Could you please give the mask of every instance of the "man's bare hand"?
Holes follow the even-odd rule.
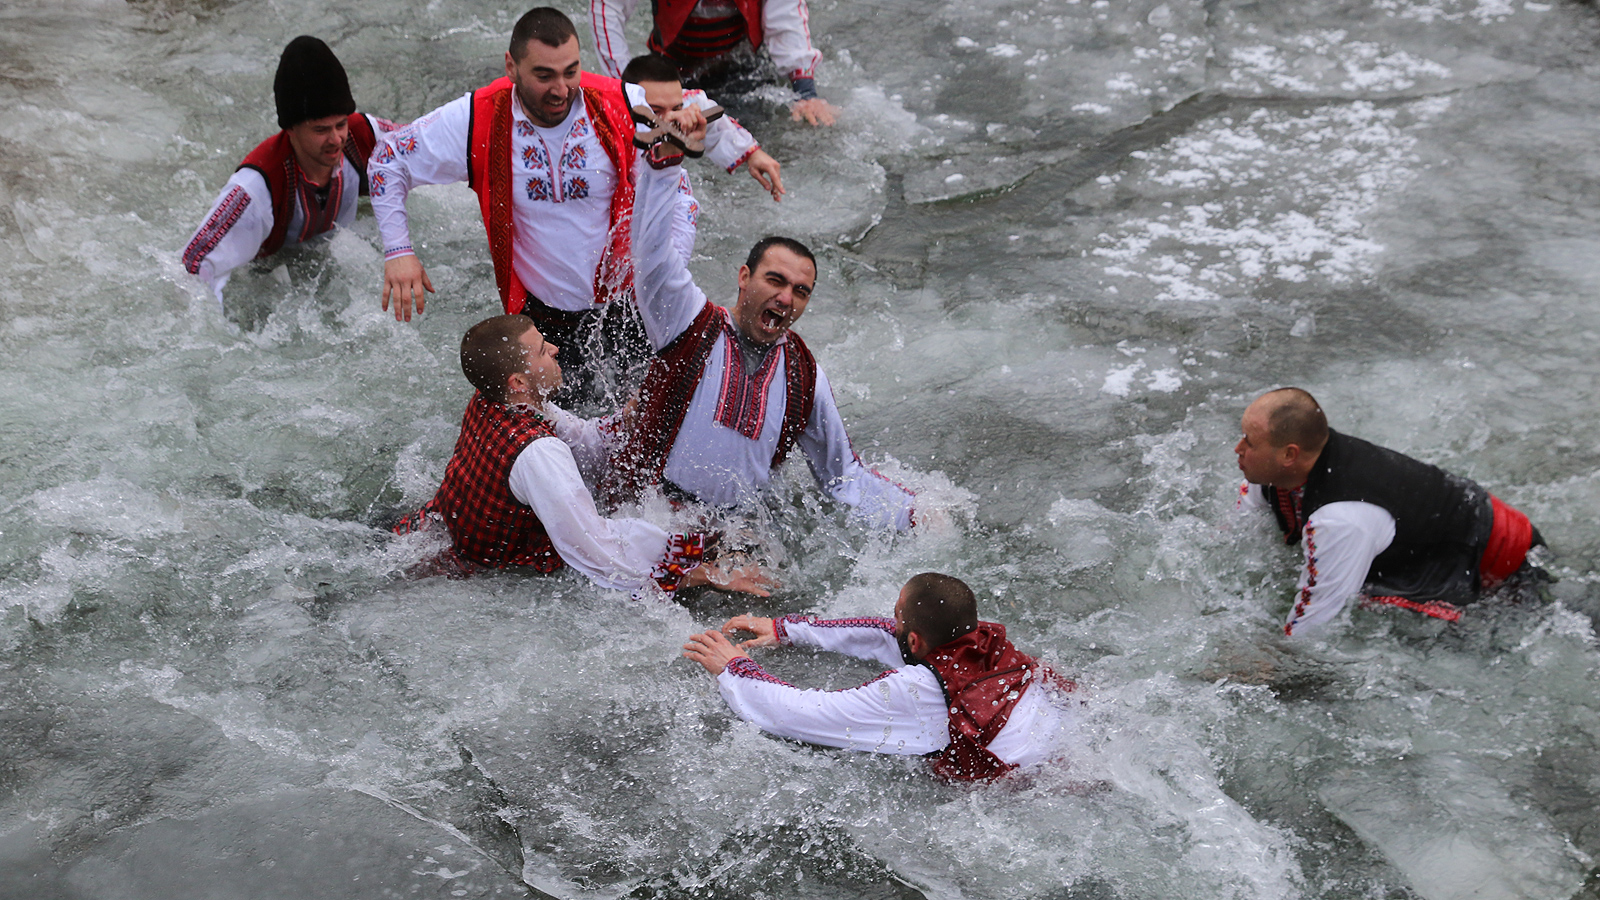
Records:
[[[729,619],[721,628],[722,633],[731,637],[740,632],[752,634],[756,636],[737,644],[740,648],[749,648],[775,646],[778,644],[774,619],[767,617],[758,617],[748,614],[744,614]]]
[[[764,151],[757,148],[745,162],[748,173],[769,192],[775,202],[780,202],[785,192],[780,177],[781,164]]]
[[[738,657],[749,657],[746,653],[736,647],[724,636],[716,630],[709,630],[699,634],[691,635],[683,648],[683,656],[701,664],[709,674],[715,676],[721,674],[729,662]]]
[[[397,321],[411,321],[413,305],[417,314],[424,312],[426,292],[434,292],[434,287],[419,259],[414,255],[408,255],[385,260],[382,305],[383,310],[389,310],[392,297],[394,315]]]
[[[796,101],[791,108],[791,119],[797,122],[804,121],[814,126],[833,126],[837,119],[838,109],[821,98],[811,98]]]
[[[680,110],[670,110],[662,114],[658,120],[661,124],[674,126],[682,136],[703,143],[708,123],[699,106],[687,105]]]
[[[749,563],[739,567],[725,570],[719,563],[702,563],[686,573],[679,586],[683,588],[712,587],[725,592],[748,594],[759,597],[768,597],[779,584],[756,563]]]

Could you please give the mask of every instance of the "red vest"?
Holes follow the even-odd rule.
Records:
[[[950,743],[933,763],[934,772],[953,780],[991,780],[1013,769],[986,748],[1005,725],[1023,693],[1033,682],[1054,677],[1049,668],[1017,650],[1005,637],[1004,625],[980,621],[975,631],[939,647],[922,660],[938,677],[948,702]],[[1058,679],[1069,691],[1073,683]]]
[[[478,195],[497,284],[506,314],[522,312],[528,293],[514,272],[512,250],[513,239],[511,134],[512,124],[511,103],[512,83],[504,76],[473,93],[469,131],[469,184]],[[634,194],[632,171],[634,127],[620,81],[584,71],[579,82],[586,108],[597,135],[618,175],[609,211],[611,242],[597,268],[595,279],[595,303],[603,303],[632,282],[629,243],[630,229],[624,222],[631,216]]]
[[[654,29],[650,37],[651,49],[670,56],[672,47],[699,0],[654,0]],[[759,48],[763,37],[761,0],[735,0],[735,4],[744,21],[746,34],[753,49]]]
[[[542,416],[526,407],[513,407],[487,400],[476,392],[464,413],[461,432],[440,487],[432,501],[395,527],[397,534],[415,530],[429,514],[440,516],[453,538],[453,553],[475,564],[488,567],[529,566],[545,574],[564,566],[532,508],[520,502],[511,492],[507,479],[517,456],[532,441],[555,434]]]
[[[609,495],[615,500],[631,499],[646,487],[660,482],[668,455],[673,447],[717,339],[730,328],[724,308],[708,302],[689,326],[651,360],[640,390],[625,418],[626,440],[618,459],[607,474]],[[816,361],[800,337],[790,330],[783,344],[786,392],[784,417],[771,465],[774,470],[782,463],[809,421],[814,404],[817,375]],[[727,353],[740,352],[731,333]]]
[[[261,174],[267,183],[272,202],[273,227],[258,254],[258,258],[269,256],[283,247],[292,213],[292,198],[303,182],[299,175],[297,162],[286,131],[281,131],[260,144],[249,153],[238,168],[251,167]],[[368,194],[366,167],[377,138],[366,115],[358,112],[349,115],[344,154],[360,176],[359,194]],[[300,240],[331,230],[342,199],[343,181],[336,178],[321,214],[314,202],[302,202],[307,220],[307,227]]]

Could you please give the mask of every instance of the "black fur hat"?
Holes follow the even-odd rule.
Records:
[[[279,126],[286,129],[308,120],[354,113],[356,109],[344,68],[326,43],[314,37],[302,35],[292,40],[285,48],[280,58],[274,81],[274,92]]]

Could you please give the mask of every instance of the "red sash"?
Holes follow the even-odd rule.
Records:
[[[258,258],[270,256],[284,246],[292,213],[292,202],[303,181],[286,131],[281,131],[260,144],[249,153],[238,168],[249,167],[259,172],[267,183],[272,203],[273,227],[258,254]],[[376,136],[366,115],[358,112],[348,116],[348,130],[344,148],[345,155],[360,176],[359,191],[362,196],[368,194],[367,163],[376,142]],[[308,226],[301,236],[303,240],[329,230],[337,214],[344,185],[335,184],[320,217],[315,203],[303,203]]]
[[[469,184],[478,195],[497,284],[505,313],[514,314],[522,312],[529,294],[515,274],[512,259],[513,226],[511,172],[511,81],[504,76],[473,93],[468,148]],[[628,219],[631,215],[635,190],[632,178],[633,124],[620,81],[584,72],[580,81],[587,113],[618,176],[609,211],[610,243],[595,272],[595,303],[604,303],[632,283]]]

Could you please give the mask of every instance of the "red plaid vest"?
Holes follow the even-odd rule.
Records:
[[[1024,691],[1041,678],[1053,679],[1070,691],[1073,683],[1055,676],[1049,668],[1017,650],[1006,638],[1004,625],[981,621],[975,630],[938,648],[922,660],[938,677],[948,702],[950,743],[933,763],[935,773],[953,780],[991,780],[1013,769],[986,748],[1005,725]]]
[[[395,527],[397,534],[415,530],[425,518],[438,515],[452,535],[454,554],[473,563],[488,567],[530,566],[547,574],[564,566],[532,508],[519,502],[511,492],[507,478],[519,453],[536,439],[556,436],[547,422],[531,408],[494,403],[475,393],[464,414],[461,431],[442,483],[433,500]]]

